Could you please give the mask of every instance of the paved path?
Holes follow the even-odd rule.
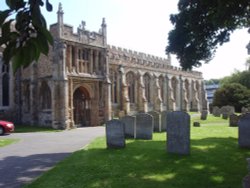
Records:
[[[95,138],[104,135],[104,127],[93,127],[91,128],[80,128],[72,130],[59,132],[41,133],[18,133],[2,136],[0,138],[17,138],[21,140],[18,143],[7,146],[0,149],[0,188],[20,188],[23,184],[28,183],[52,167],[58,162],[68,156],[73,152],[78,150],[84,147],[88,144]]]

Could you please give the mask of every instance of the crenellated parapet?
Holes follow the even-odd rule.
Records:
[[[126,49],[114,46],[108,45],[108,52],[109,62],[110,64],[114,64],[121,65],[125,67],[134,68],[147,71],[147,70],[151,72],[153,71],[163,73],[169,73],[173,75],[181,75],[185,77],[192,77],[197,79],[202,78],[202,73],[195,71],[185,71],[181,68],[177,67],[171,65],[171,59],[169,58],[165,58],[159,57],[152,55]]]

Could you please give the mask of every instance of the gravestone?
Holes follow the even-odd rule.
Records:
[[[135,138],[136,136],[135,137],[136,125],[136,120],[135,116],[125,116],[120,119],[122,123],[123,121],[125,128],[125,137],[128,138]]]
[[[248,113],[248,108],[244,107],[241,108],[241,113],[243,114]]]
[[[229,126],[232,127],[237,127],[238,125],[238,123],[240,116],[239,116],[235,114],[231,114],[229,117]]]
[[[113,120],[107,121],[106,124],[106,138],[107,148],[124,148],[125,146],[125,138],[124,125],[120,120],[114,119]]]
[[[157,132],[161,132],[161,114],[160,113],[155,111],[150,111],[152,112],[148,112],[148,114],[152,115],[154,120],[153,123],[153,131]]]
[[[207,119],[208,111],[206,110],[202,110],[200,119],[202,120],[206,120]]]
[[[196,127],[200,127],[200,123],[198,122],[193,122],[193,126]]]
[[[136,139],[140,139],[151,140],[153,136],[153,118],[150,114],[142,113],[138,113],[136,116]]]
[[[213,108],[213,112],[212,112],[215,117],[220,117],[221,115],[221,111],[219,107],[218,106],[214,106]]]
[[[167,111],[163,111],[162,113],[161,111],[161,125],[162,131],[166,131],[167,123]]]
[[[250,113],[249,113],[242,115],[243,116],[239,119],[238,124],[239,128],[239,132],[238,139],[239,147],[246,148],[250,148]]]
[[[221,108],[222,118],[224,119],[228,119],[228,118],[230,115],[235,113],[235,108],[232,106],[226,105],[228,106],[224,106]]]
[[[190,116],[186,112],[176,111],[174,112],[169,112],[167,115],[167,150],[169,153],[173,153],[186,155],[190,153]]]
[[[222,119],[226,119],[224,120],[228,119],[229,115],[226,113],[222,113]]]

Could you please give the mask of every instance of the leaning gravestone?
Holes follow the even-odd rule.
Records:
[[[176,111],[174,112],[169,112],[167,115],[167,151],[170,153],[183,154],[185,155],[190,154],[190,116],[186,112]]]
[[[231,114],[229,117],[229,126],[232,127],[237,127],[238,125],[238,123],[240,116],[239,116],[235,114]]]
[[[162,113],[161,111],[161,131],[166,131],[167,123],[167,114],[168,112],[167,111],[163,111]]]
[[[242,115],[243,116],[239,119],[238,123],[239,129],[239,134],[238,139],[239,147],[246,148],[250,148],[250,113],[249,113]]]
[[[144,113],[140,113],[136,115],[136,138],[138,139],[142,139],[151,140],[153,136],[153,117],[149,114]]]
[[[208,111],[206,110],[202,110],[200,119],[202,120],[206,120],[207,119]]]
[[[136,125],[136,120],[135,116],[125,116],[120,119],[122,123],[123,121],[125,128],[125,137],[128,138],[135,138],[136,136],[135,137]]]
[[[213,109],[213,111],[212,112],[215,117],[220,117],[221,115],[221,111],[219,107],[218,106],[214,106]]]
[[[154,121],[153,130],[156,132],[161,132],[161,114],[160,113],[155,111],[150,111],[152,112],[148,112],[148,114],[152,115],[154,120],[153,123]]]
[[[119,120],[114,119],[109,121],[106,124],[106,138],[107,148],[124,148],[125,146],[125,139],[124,128],[124,124]]]

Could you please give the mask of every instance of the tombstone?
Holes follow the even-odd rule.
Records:
[[[174,112],[169,112],[167,115],[167,151],[170,153],[182,154],[185,155],[190,154],[190,116],[186,112],[176,111]]]
[[[239,119],[238,123],[239,129],[239,134],[238,139],[239,147],[244,148],[250,148],[250,113],[249,113],[242,115],[243,116]]]
[[[226,113],[222,113],[222,119],[226,119],[224,120],[228,119],[229,115]]]
[[[107,148],[124,148],[125,146],[125,138],[124,129],[124,125],[120,120],[114,119],[107,122],[106,123],[106,138]]]
[[[167,111],[163,111],[162,113],[161,111],[161,131],[166,131],[167,123]]]
[[[136,120],[135,116],[128,116],[128,115],[123,117],[119,120],[124,123],[125,129],[125,138],[135,138],[136,136],[135,137],[136,124]]]
[[[193,122],[193,127],[200,127],[200,123],[198,122]]]
[[[160,113],[155,111],[150,111],[152,112],[148,112],[148,114],[152,115],[154,120],[153,123],[154,121],[153,130],[153,131],[157,132],[161,132],[161,114]]]
[[[229,115],[236,113],[235,112],[235,110],[233,106],[232,106],[226,105],[228,106],[224,106],[221,108],[222,118],[224,119],[228,119]]]
[[[243,188],[250,188],[250,158],[247,158],[248,168],[248,175],[247,175],[243,178],[242,183]]]
[[[213,108],[213,115],[216,117],[220,117],[221,116],[221,112],[219,107],[215,106]]]
[[[248,113],[248,108],[244,107],[241,108],[241,113],[243,114]]]
[[[136,139],[140,139],[151,140],[153,136],[153,117],[149,114],[144,113],[140,113],[136,115]]]
[[[207,119],[208,111],[206,110],[202,110],[200,119],[202,120],[206,120]]]
[[[229,117],[229,126],[232,127],[237,127],[238,125],[238,123],[240,116],[239,116],[235,114],[231,114]]]

